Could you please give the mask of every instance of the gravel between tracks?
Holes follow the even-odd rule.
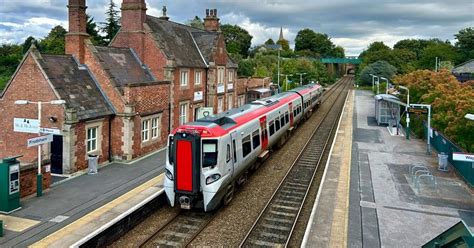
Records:
[[[315,112],[310,119],[302,124],[282,148],[272,153],[270,157],[249,179],[242,187],[237,190],[231,203],[226,207],[219,210],[215,218],[196,238],[191,244],[191,246],[215,246],[234,247],[239,245],[265,205],[281,181],[300,151],[301,151],[314,130],[322,120],[322,115],[317,114],[333,107],[331,103],[323,103],[318,111]]]

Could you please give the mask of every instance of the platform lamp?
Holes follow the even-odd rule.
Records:
[[[369,74],[371,77],[372,75],[372,91],[374,91],[375,79],[375,77],[379,78],[377,76],[373,74]]]
[[[409,140],[410,129],[409,126],[410,121],[409,112],[409,108],[410,100],[409,102],[410,96],[409,88],[404,86],[399,85],[399,88],[403,89],[407,91],[407,104],[405,110],[407,115],[406,116],[406,139]]]
[[[302,86],[302,76],[308,74],[306,73],[296,73],[296,74],[300,75],[300,86]]]
[[[43,104],[60,105],[64,104],[67,102],[64,100],[54,100],[46,102],[37,102],[26,100],[16,100],[15,103],[16,105],[20,105],[37,104],[38,108],[38,120],[40,127],[41,125],[41,118],[42,106]],[[38,145],[38,162],[37,183],[37,197],[43,196],[42,195],[42,177],[43,179],[41,168],[41,162],[42,164],[41,157],[41,145]],[[39,131],[37,135],[40,135]]]

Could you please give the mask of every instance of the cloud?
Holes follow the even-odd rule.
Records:
[[[217,8],[222,23],[234,24],[239,25],[248,30],[253,37],[253,45],[259,45],[269,38],[277,39],[282,25],[285,37],[293,44],[294,38],[300,29],[309,28],[329,35],[335,44],[343,46],[349,55],[357,55],[369,44],[374,41],[382,41],[390,45],[401,39],[408,38],[439,38],[443,40],[453,40],[455,34],[461,29],[474,25],[474,3],[470,0],[433,0],[429,1],[421,0],[381,0],[377,1],[369,0],[340,0],[322,1],[300,0],[202,0],[198,1],[180,0],[147,0],[148,14],[160,16],[162,6],[166,4],[168,11],[168,16],[174,21],[182,23],[196,16],[203,18],[206,8]],[[37,0],[23,1],[5,0],[0,11],[0,42],[21,42],[29,35],[44,37],[55,22],[67,25],[67,15],[66,0]],[[99,23],[104,21],[109,0],[89,0],[87,12]],[[115,5],[120,6],[122,0],[114,0]]]

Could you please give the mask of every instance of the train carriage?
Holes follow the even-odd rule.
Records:
[[[292,129],[307,116],[318,103],[322,90],[322,86],[312,84],[256,101],[216,115],[203,118],[176,128],[169,136],[168,145],[168,153],[165,172],[166,176],[164,184],[166,195],[171,206],[178,205],[182,208],[188,209],[201,207],[206,211],[211,211],[222,203],[227,204],[232,198],[236,184],[244,182],[250,167],[259,159],[267,158],[272,147],[281,145],[290,137]]]

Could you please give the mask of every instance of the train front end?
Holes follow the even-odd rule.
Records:
[[[179,205],[182,209],[190,209],[194,207],[201,198],[200,190],[201,186],[200,184],[201,178],[200,172],[201,158],[201,138],[198,132],[178,132],[171,134],[168,139],[168,148],[165,173],[166,177],[164,183],[165,192],[171,206]]]

